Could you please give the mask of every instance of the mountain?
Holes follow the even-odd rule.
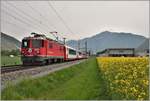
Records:
[[[136,48],[146,40],[146,39],[148,39],[143,36],[137,35],[130,33],[126,33],[122,32],[118,33],[119,32],[112,32],[106,31],[99,33],[91,37],[86,38],[79,40],[81,50],[85,50],[85,43],[87,40],[87,46],[88,50],[92,50],[95,53],[99,51],[101,51],[107,48]],[[78,41],[76,40],[70,40],[66,42],[67,44],[68,45],[72,47],[77,48],[78,44]]]
[[[81,50],[85,50],[85,43],[87,40],[87,46],[88,50],[92,50],[95,53],[99,51],[101,51],[107,48],[135,48],[139,47],[143,42],[144,44],[144,41],[148,39],[143,36],[137,35],[130,33],[126,33],[122,32],[118,33],[119,32],[114,32],[104,31],[106,32],[102,32],[95,35],[91,37],[86,38],[79,40],[80,44],[80,48]],[[9,50],[16,49],[20,48],[21,44],[22,43],[13,37],[8,35],[1,32],[1,50]],[[77,48],[78,44],[78,41],[76,40],[70,40],[66,42],[66,44],[72,47]]]
[[[6,34],[1,32],[1,50],[13,50],[14,49],[15,50],[20,48],[21,44],[21,42],[15,38]]]

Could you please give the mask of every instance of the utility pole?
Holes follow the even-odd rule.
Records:
[[[80,40],[78,40],[78,50],[80,50]]]
[[[88,51],[89,57],[91,54],[91,50]]]
[[[56,38],[57,42],[59,39],[58,35]]]
[[[87,55],[87,39],[85,42],[85,51]]]
[[[66,38],[63,38],[64,44],[65,46],[66,42]]]

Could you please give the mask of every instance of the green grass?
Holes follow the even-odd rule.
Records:
[[[21,57],[19,56],[10,57],[8,56],[1,56],[1,66],[15,65],[22,64],[21,59]]]
[[[13,86],[9,85],[7,88],[2,91],[1,96],[2,94],[2,99],[8,100],[13,99],[13,100],[20,99],[45,99],[68,100],[79,100],[98,99],[109,99],[107,95],[105,82],[104,81],[101,77],[102,77],[97,65],[95,57],[84,62],[77,65],[72,66],[71,68],[67,68],[50,74],[46,76],[30,80],[25,80],[15,86]]]

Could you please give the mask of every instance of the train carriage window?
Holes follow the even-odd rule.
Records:
[[[29,40],[22,40],[22,47],[25,48],[29,47]]]
[[[69,49],[69,54],[76,55],[76,51],[72,49]]]
[[[38,40],[34,39],[33,41],[32,39],[32,47],[35,48],[39,48],[43,47],[44,44],[42,43],[44,43],[43,40]]]

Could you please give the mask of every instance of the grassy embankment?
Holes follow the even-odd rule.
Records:
[[[70,99],[85,99],[83,100],[92,99],[109,99],[106,94],[105,88],[106,86],[103,79],[102,80],[101,75],[97,66],[96,60],[95,57],[84,62],[66,69],[52,73],[46,76],[38,78],[31,80],[25,80],[15,86],[9,86],[5,89],[2,92],[2,99],[61,99],[65,100]]]
[[[10,56],[1,56],[1,66],[6,66],[13,65],[17,65],[22,64],[20,56],[8,57]]]

